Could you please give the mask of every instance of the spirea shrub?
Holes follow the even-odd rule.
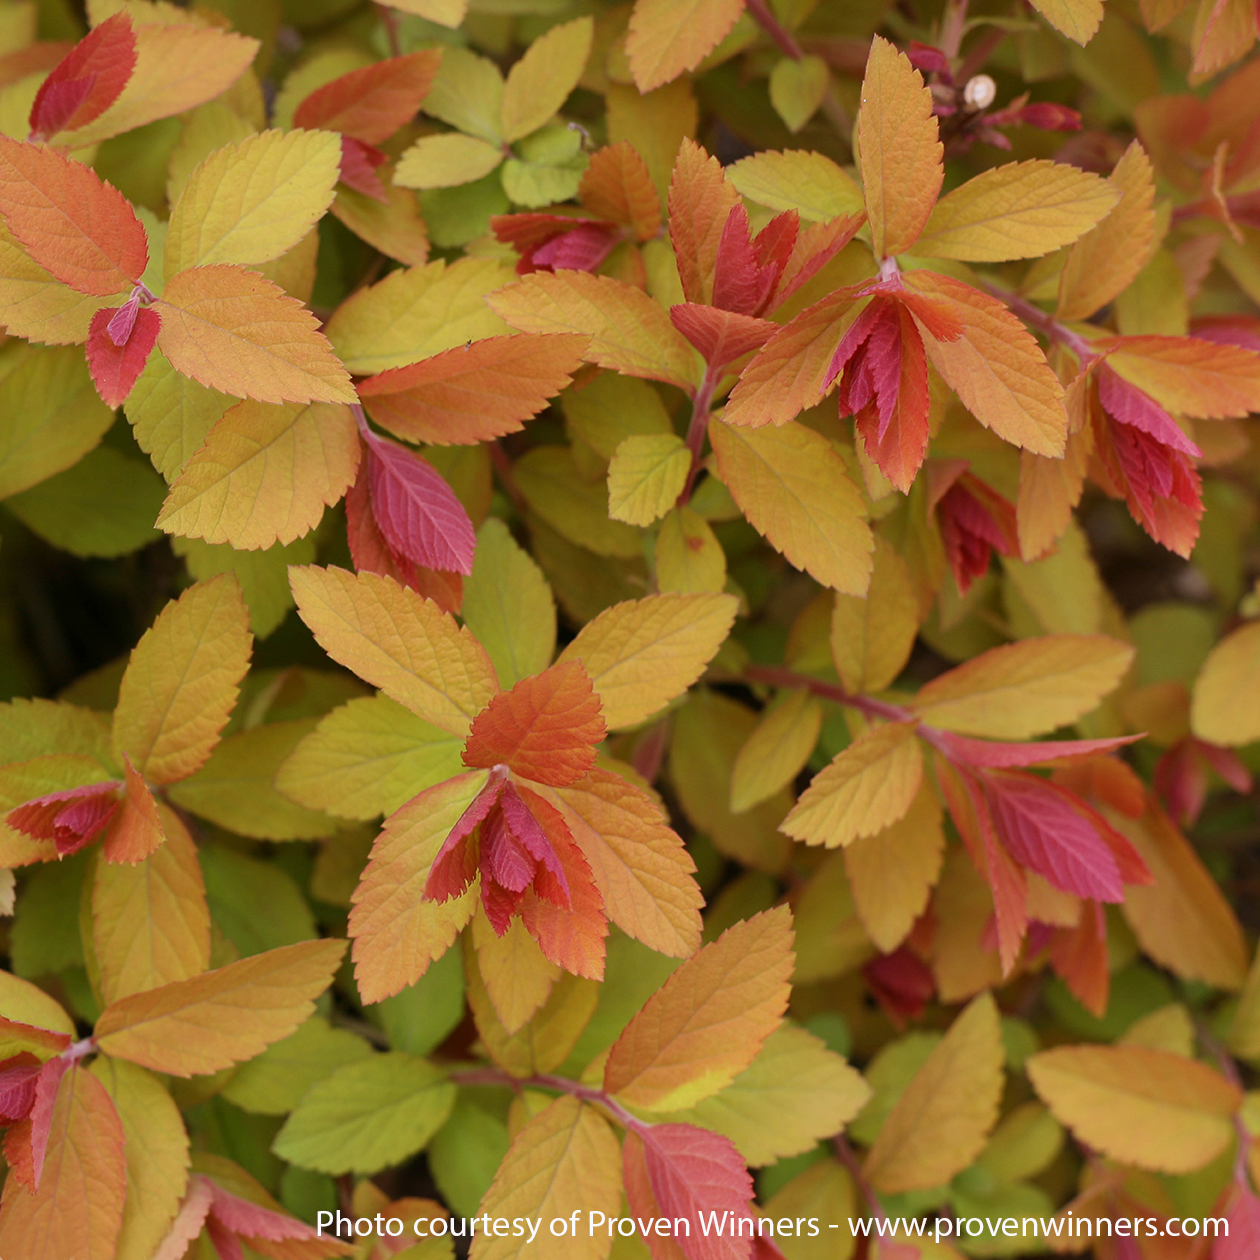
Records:
[[[1260,906],[1254,774],[1260,761],[1260,72],[1254,0],[324,0],[3,0],[0,16],[0,709],[0,1095],[2,1260],[633,1260],[927,1260],[1085,1251],[1104,1260],[1258,1260],[1260,1250],[1260,969],[1250,965]]]

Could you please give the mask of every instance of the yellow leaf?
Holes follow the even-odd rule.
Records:
[[[5,1019],[72,1037],[76,1035],[75,1023],[57,1001],[37,986],[6,971],[0,971],[0,999]],[[17,1052],[8,1048],[6,1033],[3,1044],[5,1058]]]
[[[400,158],[394,174],[394,183],[401,187],[421,190],[454,187],[477,180],[493,171],[505,159],[502,148],[481,139],[458,132],[451,132],[420,137]]]
[[[685,506],[672,508],[665,516],[658,530],[654,553],[657,588],[663,593],[691,594],[722,591],[726,586],[727,568],[725,552],[708,522],[691,507]]]
[[[863,595],[868,588],[873,543],[861,494],[851,480],[843,459],[824,436],[797,423],[756,429],[737,428],[716,419],[709,425],[709,435],[717,458],[718,474],[750,522],[788,561],[823,584],[850,595]]]
[[[648,526],[673,507],[686,482],[692,461],[691,451],[675,433],[629,436],[620,443],[610,462],[608,474],[609,517],[637,526]]]
[[[259,51],[260,41],[208,25],[189,25],[186,11],[177,25],[145,21],[133,26],[136,42],[136,65],[121,94],[99,117],[73,132],[61,132],[57,144],[74,150],[191,109],[221,95],[245,72]]]
[[[629,559],[642,553],[642,538],[634,527],[609,518],[607,489],[603,482],[585,479],[577,467],[572,448],[546,444],[530,450],[513,465],[514,480],[529,506],[539,517],[572,543],[598,555]]]
[[[918,632],[918,604],[908,566],[888,542],[876,536],[870,587],[864,599],[845,594],[836,594],[831,621],[830,636],[831,655],[844,688],[851,693],[878,692],[892,684],[906,663]]]
[[[38,1191],[32,1194],[13,1174],[7,1177],[0,1209],[0,1255],[27,1260],[113,1260],[123,1215],[126,1186],[123,1126],[104,1086],[80,1061],[73,1063],[61,1078],[52,1106],[47,1139],[47,1155]]]
[[[671,829],[661,807],[649,795],[617,775],[598,768],[577,785],[556,790],[557,803],[588,860],[609,919],[630,936],[658,952],[674,957],[688,957],[700,943],[702,895],[693,878],[694,864],[678,834]]]
[[[440,260],[422,266],[395,271],[378,283],[359,290],[340,305],[326,326],[327,336],[349,371],[359,375],[370,375],[407,364],[462,344],[509,331],[503,321],[487,307],[485,296],[514,279],[514,274],[497,259],[466,258],[449,265]]]
[[[902,943],[927,905],[928,896],[940,872],[945,845],[941,808],[934,788],[924,780],[904,817],[876,834],[853,840],[844,850],[845,867],[857,914],[871,939],[883,953],[891,953]]]
[[[219,264],[183,271],[168,282],[157,304],[161,312],[158,347],[176,369],[204,385],[222,392],[269,402],[357,402],[357,394],[310,311],[264,276],[241,267]]]
[[[731,30],[743,11],[742,0],[636,0],[631,16],[625,51],[639,92],[646,93],[671,81],[684,72],[695,69]]]
[[[1004,1080],[1004,1056],[998,1010],[988,992],[976,997],[957,1018],[917,1072],[888,1115],[866,1159],[863,1172],[880,1193],[895,1193],[932,1188],[946,1183],[978,1156],[997,1118]]]
[[[733,813],[741,813],[764,801],[792,782],[807,762],[816,745],[823,718],[822,705],[806,690],[790,691],[764,712],[757,726],[741,748],[732,772],[730,808]]]
[[[994,262],[1042,256],[1077,240],[1102,220],[1120,199],[1115,189],[1101,177],[1048,159],[1012,163],[982,172],[937,202],[915,246],[915,254],[974,262]]]
[[[1184,1003],[1172,1002],[1149,1013],[1131,1024],[1116,1044],[1139,1046],[1179,1055],[1190,1060],[1195,1057],[1196,1032],[1192,1016]]]
[[[176,204],[194,170],[216,150],[244,141],[258,130],[253,123],[222,100],[208,102],[190,112],[184,122],[167,164],[166,190],[169,206]],[[291,116],[284,121],[291,126]]]
[[[89,1069],[104,1085],[118,1113],[123,1128],[126,1165],[126,1195],[122,1224],[114,1260],[151,1260],[178,1209],[188,1181],[189,1140],[182,1116],[163,1084],[144,1069],[125,1061],[99,1055]]]
[[[541,1069],[535,1067],[532,1038],[516,1036],[548,1000],[562,972],[559,966],[547,959],[518,916],[513,918],[503,936],[497,936],[481,905],[473,913],[470,933],[464,937],[469,1002],[480,1034],[493,1060],[519,1076],[528,1076]]]
[[[502,140],[510,144],[539,129],[560,110],[582,76],[590,51],[594,24],[590,17],[580,17],[572,21],[554,26],[530,44],[523,55],[511,67],[505,83],[502,106]]]
[[[1260,705],[1256,701],[1260,686],[1260,622],[1250,622],[1239,627],[1226,636],[1213,648],[1194,684],[1190,722],[1196,735],[1209,742],[1229,746],[1248,744],[1260,738]]]
[[[335,567],[292,567],[290,578],[300,615],[330,656],[426,720],[456,736],[466,735],[472,719],[498,691],[493,666],[478,642],[437,605],[387,577],[368,572],[355,574]]]
[[[1142,819],[1133,820],[1111,812],[1110,821],[1131,841],[1152,873],[1153,884],[1126,887],[1123,911],[1145,953],[1182,978],[1233,991],[1242,987],[1247,971],[1247,944],[1236,914],[1195,851],[1159,808],[1151,805]]]
[[[871,1090],[859,1073],[808,1031],[786,1023],[769,1036],[754,1061],[721,1092],[698,1103],[693,1109],[668,1116],[669,1123],[691,1123],[729,1137],[749,1165],[763,1166],[810,1150],[818,1141],[840,1132],[870,1098]]]
[[[621,1201],[621,1153],[612,1129],[597,1110],[569,1095],[552,1101],[518,1131],[479,1207],[490,1216],[544,1222],[597,1211],[608,1217],[618,1217]],[[515,1260],[522,1255],[534,1260],[605,1260],[609,1246],[601,1234],[580,1227],[575,1237],[554,1237],[545,1223],[531,1244],[528,1233],[520,1237],[477,1234],[473,1241],[470,1260]]]
[[[485,773],[463,773],[421,793],[389,818],[374,845],[369,863],[356,890],[348,928],[355,941],[353,954],[357,987],[364,1002],[373,1003],[394,995],[420,978],[435,958],[443,955],[472,916],[477,903],[475,887],[444,903],[425,902],[423,892],[433,861],[451,829],[485,782]]]
[[[333,403],[277,405],[249,400],[236,404],[214,424],[202,446],[189,459],[174,482],[156,523],[166,532],[248,551],[293,542],[318,525],[326,506],[337,502],[354,479],[360,460],[359,437],[349,407]]]
[[[1051,25],[1080,45],[1086,45],[1097,31],[1103,16],[1103,0],[1030,0],[1033,5]]]
[[[1072,723],[1093,710],[1105,695],[1115,688],[1135,658],[1132,646],[1102,635],[1051,635],[1001,646],[984,653],[929,682],[916,695],[911,706],[925,723],[958,733],[1007,740],[1025,739]]]
[[[920,787],[923,765],[914,723],[894,722],[873,728],[840,752],[812,781],[780,828],[784,833],[803,842],[832,848],[844,846],[861,837],[873,835],[904,816]]]
[[[149,782],[160,786],[188,776],[208,759],[235,704],[240,681],[248,667],[252,641],[248,631],[248,615],[236,580],[228,575],[189,587],[177,600],[167,604],[133,650],[121,683],[112,736],[115,755],[121,764],[124,754]]]
[[[1002,303],[957,280],[927,270],[905,273],[908,286],[949,303],[963,328],[962,335],[953,342],[938,341],[920,325],[929,360],[974,417],[1004,440],[1038,454],[1056,458],[1063,456],[1067,432],[1067,418],[1063,403],[1064,391],[1032,336]]]
[[[123,406],[138,444],[151,458],[154,465],[169,483],[176,478],[192,455],[200,449],[215,423],[236,400],[229,396],[199,384],[176,370],[156,347]]]
[[[333,132],[268,130],[213,151],[192,173],[172,211],[166,239],[164,261],[166,274],[171,277],[191,267],[216,263],[259,264],[278,257],[302,240],[331,204],[340,173],[341,138]]]
[[[468,0],[391,0],[390,7],[405,13],[410,13],[441,25],[454,29],[459,27],[463,21],[468,7]]]
[[[342,959],[346,941],[326,939],[296,943],[258,954],[198,976],[123,998],[107,1006],[96,1024],[96,1042],[105,1053],[175,1076],[206,1075],[255,1056],[270,1044],[292,1033],[314,1010],[314,999],[325,991]]]
[[[604,1073],[604,1088],[631,1107],[655,1111],[675,1111],[689,1107],[727,1087],[752,1062],[786,1010],[793,964],[791,914],[785,905],[736,924],[681,965],[629,1023],[609,1052]]]
[[[1151,163],[1139,142],[1134,140],[1116,165],[1109,179],[1121,196],[1107,217],[1071,247],[1060,273],[1057,316],[1061,320],[1085,319],[1118,296],[1146,265],[1155,242],[1154,179]]]
[[[486,304],[512,327],[524,332],[578,332],[592,338],[584,357],[594,364],[633,376],[657,379],[689,389],[699,377],[699,356],[683,336],[675,329],[665,308],[637,287],[608,276],[595,276],[583,271],[566,270],[559,272],[536,272],[494,294]]]
[[[775,151],[769,150],[741,159],[725,169],[726,177],[743,196],[774,211],[796,210],[806,221],[816,222],[860,212],[863,208],[862,192],[854,180],[834,161],[822,154],[807,150]]]
[[[1242,1101],[1241,1091],[1205,1065],[1169,1052],[1134,1046],[1062,1046],[1033,1055],[1025,1063],[1032,1084],[1057,1118],[1091,1147],[1123,1163],[1174,1174],[1186,1173],[1202,1167],[1228,1146],[1234,1135],[1232,1118]]]
[[[913,246],[927,221],[943,182],[942,148],[936,119],[932,115],[932,97],[921,75],[888,39],[875,35],[868,58],[856,128],[856,143],[874,254],[879,258],[904,252]]]
[[[602,703],[604,720],[610,730],[640,724],[685,690],[697,679],[727,637],[738,606],[734,596],[718,595],[657,595],[616,604],[586,624],[560,655],[558,661],[581,660]]]
[[[188,979],[207,970],[210,960],[210,919],[196,847],[180,819],[172,810],[159,802],[158,809],[166,840],[155,852],[135,865],[97,861],[92,886],[92,928],[103,1001],[107,1003],[178,980]]]
[[[556,611],[552,593],[543,574],[529,554],[516,543],[504,522],[492,516],[479,528],[472,574],[465,581],[461,614],[466,625],[485,649],[494,664],[500,687],[508,690],[523,678],[541,672],[550,664],[556,642]]]

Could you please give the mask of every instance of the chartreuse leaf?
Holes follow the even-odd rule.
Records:
[[[920,1067],[889,1112],[866,1159],[863,1172],[883,1194],[938,1187],[969,1165],[979,1153],[996,1119],[1004,1081],[1004,1059],[997,1007],[987,992],[974,999],[957,1018]]]
[[[629,436],[652,434],[664,435],[674,432],[670,416],[657,390],[646,381],[614,372],[601,372],[581,390],[565,392],[560,402],[570,436],[578,443],[587,445],[604,460],[610,460],[623,440]]]
[[[554,599],[542,571],[499,519],[491,517],[479,528],[472,575],[464,582],[463,621],[483,646],[495,667],[500,687],[508,689],[527,676],[541,672],[551,662],[556,640],[556,613]]]
[[[934,679],[918,692],[912,706],[925,723],[961,733],[1008,740],[1025,739],[1073,722],[1092,710],[1117,685],[1133,660],[1134,650],[1127,644],[1104,636],[1052,635],[995,648]]]
[[[734,597],[723,595],[660,595],[614,605],[589,622],[560,654],[559,661],[581,660],[602,702],[604,719],[609,729],[635,725],[657,712],[694,682],[728,635],[736,610]]]
[[[317,940],[297,943],[235,962],[199,976],[121,999],[107,1007],[96,1024],[97,1044],[108,1054],[177,1076],[204,1075],[253,1057],[270,1044],[288,1035],[312,1012],[314,999],[326,989],[345,951],[345,940]]]
[[[610,1125],[597,1110],[572,1096],[557,1098],[526,1123],[515,1136],[480,1207],[493,1216],[547,1220],[572,1216],[574,1210],[603,1212],[607,1218],[617,1215],[621,1200],[621,1153]],[[594,1231],[580,1229],[575,1238],[554,1239],[545,1227],[531,1246],[527,1235],[523,1238],[480,1236],[473,1240],[472,1260],[512,1260],[521,1255],[535,1255],[541,1260],[599,1260],[608,1250]]]
[[[316,938],[317,930],[310,906],[292,877],[278,865],[245,854],[221,844],[204,844],[198,851],[206,882],[207,897],[215,925],[241,956],[259,955],[268,950]]]
[[[300,614],[330,656],[417,714],[454,735],[464,737],[473,718],[499,690],[493,667],[483,648],[465,628],[458,627],[450,615],[392,579],[368,572],[356,574],[341,569],[310,566],[291,569],[291,581]]]
[[[715,420],[709,430],[721,478],[751,524],[794,565],[824,584],[847,594],[863,595],[868,587],[871,565],[870,554],[873,544],[862,498],[849,476],[844,460],[825,437],[799,424],[753,429],[739,428]]]
[[[753,1062],[719,1093],[696,1104],[692,1109],[667,1116],[670,1123],[688,1123],[711,1129],[730,1139],[750,1165],[760,1166],[807,1151],[819,1140],[840,1131],[870,1098],[871,1090],[858,1072],[806,1030],[786,1024],[772,1033]]]
[[[122,681],[113,727],[113,747],[118,761],[127,756],[139,772],[156,785],[184,778],[206,762],[236,701],[240,681],[248,666],[251,644],[245,609],[236,580],[226,576],[193,586],[163,610],[134,649]]]
[[[361,1037],[347,1030],[330,1026],[324,1017],[316,1015],[307,1020],[289,1036],[271,1045],[256,1057],[241,1065],[224,1088],[223,1096],[246,1111],[267,1115],[282,1115],[292,1111],[312,1087],[345,1066],[373,1057],[372,1046]]]
[[[692,461],[691,452],[676,434],[630,435],[619,444],[609,465],[608,480],[608,515],[614,519],[645,527],[665,514],[674,504],[685,485]]]
[[[387,1034],[391,1048],[415,1055],[425,1055],[441,1044],[460,1022],[465,1014],[465,978],[460,950],[451,950],[436,960],[420,979],[397,994],[374,1005],[366,1012]]]
[[[997,262],[1016,258],[1037,257],[1074,242],[1096,225],[1116,204],[1120,197],[1114,187],[1099,176],[1044,159],[1010,164],[986,170],[938,201],[914,247],[916,254],[975,262]]]
[[[871,836],[903,817],[917,794],[923,773],[922,753],[913,722],[891,722],[870,730],[835,756],[828,766],[815,776],[781,826],[784,833],[809,844],[842,847],[863,836]]]
[[[1121,1162],[1170,1173],[1186,1173],[1204,1166],[1233,1140],[1233,1117],[1243,1100],[1240,1090],[1206,1065],[1173,1053],[1136,1046],[1074,1046],[1061,1046],[1035,1054],[1025,1064],[1032,1084],[1057,1118],[1090,1146]]]
[[[818,221],[854,214],[864,209],[861,189],[843,169],[825,155],[805,150],[777,151],[769,150],[746,157],[726,168],[726,176],[742,195],[775,211],[796,210],[803,220]]]
[[[507,1100],[500,1091],[462,1088],[448,1121],[432,1140],[426,1153],[428,1162],[443,1198],[455,1213],[468,1215],[478,1211],[481,1200],[491,1184],[509,1148],[509,1136],[506,1122]]]
[[[796,133],[808,122],[822,103],[828,88],[829,74],[827,64],[822,58],[811,54],[799,58],[785,57],[778,62],[771,73],[769,84],[772,105],[792,133]]]
[[[520,59],[513,64],[505,82],[502,105],[502,138],[510,144],[539,129],[560,109],[582,75],[590,51],[593,33],[593,23],[590,17],[580,17],[575,20],[557,25],[532,42]]]
[[[422,137],[404,153],[395,170],[394,182],[400,187],[424,190],[459,186],[479,179],[496,169],[504,160],[502,148],[474,136],[451,132]]]
[[[89,1069],[104,1085],[116,1109],[123,1128],[126,1175],[126,1198],[115,1260],[149,1260],[177,1212],[187,1184],[189,1161],[189,1139],[181,1114],[161,1081],[149,1072],[125,1061],[98,1055]]]
[[[837,1230],[824,1240],[821,1234],[818,1238],[787,1241],[781,1249],[791,1248],[791,1254],[799,1260],[849,1260],[857,1244],[845,1222],[855,1216],[856,1193],[850,1174],[834,1159],[820,1159],[792,1178],[764,1202],[763,1215],[774,1220],[804,1218],[837,1223]]]
[[[928,219],[943,182],[944,172],[937,122],[932,113],[932,97],[920,74],[890,42],[878,35],[873,39],[862,87],[862,104],[857,118],[856,141],[865,202],[870,222],[872,247],[877,258],[904,252],[913,246]]]
[[[299,804],[343,817],[365,820],[391,813],[419,792],[461,772],[462,739],[422,719],[383,695],[354,699],[329,713],[297,744],[275,772],[276,789]]]
[[[14,699],[0,706],[0,764],[20,762],[37,756],[58,753],[89,757],[105,765],[111,764],[108,717],[92,709],[73,704],[35,697]]]
[[[310,1088],[291,1114],[275,1140],[275,1153],[295,1164],[334,1174],[353,1172],[369,1174],[402,1161],[424,1147],[449,1116],[457,1091],[444,1072],[421,1058],[399,1052],[372,1055],[342,1067]]]
[[[74,347],[54,348],[27,347],[21,353],[16,365],[0,379],[0,413],[6,418],[0,430],[0,498],[8,498],[70,467],[89,451],[95,448],[112,423],[113,413],[97,396],[81,352]]]
[[[165,248],[165,267],[168,278],[190,267],[227,262],[254,265],[269,261],[296,245],[330,206],[339,176],[341,145],[339,137],[331,131],[282,131],[268,130],[216,150],[193,171],[171,213]]]
[[[424,112],[470,134],[497,146],[503,142],[502,123],[502,106],[504,95],[504,80],[495,63],[460,46],[443,49],[443,57],[432,86],[424,102]]]
[[[689,1107],[723,1089],[751,1063],[785,1011],[793,962],[791,916],[784,906],[737,924],[682,964],[629,1023],[609,1052],[604,1074],[604,1088],[630,1106],[656,1111],[673,1111]]]
[[[1103,16],[1103,0],[1032,0],[1033,5],[1051,25],[1080,45],[1086,45],[1097,31]]]
[[[1196,735],[1210,742],[1230,746],[1246,744],[1260,738],[1260,718],[1252,701],[1260,678],[1260,622],[1251,622],[1239,627],[1226,636],[1213,648],[1194,684],[1192,701],[1191,722]]]
[[[81,1061],[72,1064],[61,1077],[52,1106],[48,1132],[48,1153],[38,1191],[30,1193],[13,1178],[0,1217],[0,1246],[5,1256],[28,1256],[46,1260],[59,1256],[112,1256],[122,1223],[127,1183],[124,1127],[104,1085]]]

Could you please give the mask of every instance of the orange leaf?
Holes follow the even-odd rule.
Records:
[[[695,951],[700,941],[702,895],[693,877],[695,866],[680,837],[668,824],[662,809],[647,793],[615,774],[597,768],[584,780],[556,793],[571,831],[589,861],[609,919],[629,935],[662,954],[684,958]]]
[[[638,241],[645,241],[657,236],[661,223],[660,201],[648,167],[640,155],[628,141],[621,141],[598,150],[593,156],[579,186],[579,198],[585,208],[598,217],[633,228]]]
[[[440,50],[429,49],[387,59],[347,73],[317,89],[303,100],[294,114],[293,127],[331,130],[374,145],[379,144],[413,119],[429,90],[441,60]]]
[[[135,864],[150,856],[163,842],[165,838],[156,800],[142,776],[135,769],[130,759],[124,755],[125,775],[125,787],[121,802],[121,808],[111,821],[102,841],[102,852],[107,862]]]
[[[503,763],[519,776],[557,787],[575,783],[589,772],[595,761],[594,745],[602,741],[606,733],[600,701],[581,662],[573,661],[555,665],[541,673],[521,680],[511,690],[495,696],[473,722],[463,755],[464,765],[487,769]]]
[[[872,248],[877,258],[907,251],[919,237],[941,190],[944,172],[937,120],[932,116],[932,97],[920,74],[890,42],[876,34],[868,57],[856,129],[863,189],[871,228]]]
[[[785,906],[756,915],[733,926],[679,967],[627,1026],[610,1051],[604,1074],[604,1088],[631,1106],[664,1111],[682,1110],[719,1091],[752,1062],[766,1038],[778,1025],[787,1005],[794,960],[791,912]]]
[[[96,1023],[95,1038],[101,1050],[157,1071],[184,1077],[212,1073],[255,1056],[296,1029],[312,1012],[315,1000],[327,987],[345,952],[345,940],[328,939],[302,942],[264,952],[195,977],[122,998],[107,1007]]]
[[[147,236],[125,197],[88,167],[42,145],[22,143],[0,135],[0,209],[13,236],[26,248],[32,259],[56,278],[82,293],[101,296],[119,293],[139,280],[148,262]]]
[[[405,367],[387,370],[360,383],[358,389],[372,419],[407,441],[451,445],[471,445],[517,431],[568,383],[582,361],[589,339],[579,334],[559,333],[492,337],[446,351]]]
[[[825,379],[845,327],[854,319],[861,285],[838,289],[806,309],[777,332],[747,365],[730,396],[722,418],[729,425],[740,427],[783,426],[805,409],[819,403],[826,393]]]
[[[937,340],[922,319],[916,318],[930,361],[976,419],[1006,441],[1037,454],[1058,458],[1064,454],[1067,426],[1063,389],[1032,336],[1003,303],[961,282],[934,272],[922,270],[905,274],[907,287],[945,300],[962,326],[961,337],[948,341]]]
[[[626,51],[636,86],[645,93],[671,81],[686,71],[693,70],[726,36],[739,18],[744,8],[743,0],[636,0],[630,20]]]
[[[347,372],[333,352],[314,315],[270,280],[241,266],[219,264],[185,270],[169,281],[160,300],[162,327],[158,337],[159,348],[178,371],[204,385],[229,394],[270,402],[358,402]]]
[[[741,201],[738,192],[726,178],[719,162],[691,139],[683,139],[672,172],[668,199],[670,236],[684,293],[688,301],[703,304],[712,303],[714,275],[719,244],[730,212]]]
[[[126,1186],[123,1127],[108,1093],[100,1081],[76,1061],[62,1077],[53,1107],[47,1152],[38,1192],[32,1194],[13,1174],[7,1178],[0,1208],[0,1254],[20,1260],[112,1260],[121,1223]]]

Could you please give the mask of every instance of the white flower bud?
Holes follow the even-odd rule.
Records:
[[[972,111],[978,111],[986,108],[994,102],[997,90],[995,82],[991,77],[985,74],[979,74],[968,80],[964,90],[964,101],[967,108]]]

